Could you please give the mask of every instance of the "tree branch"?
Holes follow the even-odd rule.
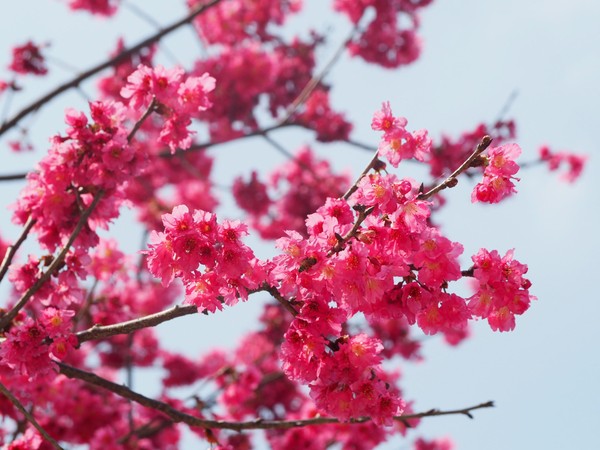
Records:
[[[8,181],[21,180],[26,178],[28,174],[28,172],[22,172],[24,173],[19,173],[3,175],[0,175],[0,181]]]
[[[353,184],[348,190],[341,198],[347,201],[351,195],[358,189],[358,184],[362,179],[370,170],[382,165],[382,163],[379,159],[377,150],[375,150],[375,154],[369,163],[362,172]]]
[[[54,449],[59,450],[64,450],[45,430],[27,410],[21,403],[10,391],[5,385],[0,382],[0,391],[20,412],[24,415],[28,422],[32,424],[44,438],[51,444]]]
[[[110,325],[101,326],[95,325],[85,330],[76,333],[79,345],[86,341],[102,339],[122,334],[128,334],[144,328],[156,326],[164,322],[180,317],[198,313],[198,307],[194,305],[181,306],[177,305],[169,309],[135,319]],[[299,313],[295,309],[279,292],[276,288],[265,283],[257,289],[248,291],[249,294],[261,292],[268,292],[292,314],[295,316]]]
[[[298,315],[298,312],[290,302],[290,301],[283,297],[279,291],[275,287],[271,286],[266,283],[265,282],[261,289],[272,295],[287,311],[291,313],[294,318]]]
[[[36,221],[30,216],[26,222],[22,231],[18,239],[14,244],[9,246],[0,265],[0,282],[1,282],[7,271],[10,265],[15,254],[22,244],[26,239],[31,229],[35,224]]]
[[[0,136],[18,124],[22,119],[46,104],[55,97],[72,88],[78,86],[85,80],[102,71],[115,65],[146,47],[158,41],[168,34],[189,23],[197,16],[221,1],[222,0],[210,0],[210,1],[193,9],[187,16],[177,21],[128,49],[126,49],[108,60],[89,69],[67,82],[59,86],[42,97],[27,106],[0,126]]]
[[[143,328],[152,327],[175,318],[198,313],[198,308],[192,304],[187,306],[175,306],[167,310],[132,320],[111,325],[101,326],[95,325],[88,329],[76,333],[79,344],[91,340],[102,339],[121,334],[127,334]]]
[[[25,305],[28,301],[46,282],[59,268],[63,262],[71,246],[87,222],[87,220],[104,194],[104,190],[99,190],[96,194],[90,206],[82,213],[76,226],[69,238],[57,257],[53,261],[46,271],[23,295],[14,307],[3,316],[0,320],[0,330],[6,329],[5,328]]]
[[[446,189],[446,188],[455,186],[457,182],[457,177],[463,172],[470,168],[473,162],[478,158],[480,154],[488,148],[492,141],[491,136],[485,135],[472,154],[448,177],[444,181],[425,193],[421,193],[417,198],[420,200],[425,200],[436,194],[442,190]]]
[[[74,379],[78,379],[103,388],[112,392],[124,398],[132,400],[143,406],[162,412],[175,422],[208,429],[228,429],[238,431],[260,429],[287,429],[315,425],[342,423],[338,419],[327,417],[317,417],[309,419],[285,421],[281,420],[265,420],[258,418],[254,420],[242,422],[233,422],[203,419],[183,412],[176,409],[166,403],[146,397],[125,387],[98,376],[93,373],[84,371],[60,362],[56,362],[61,374]],[[479,409],[494,407],[493,401],[489,401],[474,406],[452,410],[445,410],[433,409],[424,412],[395,416],[394,420],[404,422],[411,419],[447,415],[464,415],[473,419],[472,411]],[[347,421],[351,423],[363,423],[371,421],[371,417],[360,417]]]

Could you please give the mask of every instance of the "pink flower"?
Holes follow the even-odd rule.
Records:
[[[70,0],[69,7],[73,10],[85,10],[93,14],[104,16],[112,16],[116,12],[117,8],[115,0]]]
[[[426,130],[420,130],[411,134],[406,129],[407,120],[402,117],[393,118],[389,102],[384,102],[382,109],[374,114],[372,125],[372,129],[383,131],[384,134],[378,148],[379,155],[386,158],[392,166],[397,167],[401,160],[414,158],[420,161],[425,161],[431,152],[432,144]]]
[[[154,74],[153,69],[144,65],[139,65],[136,71],[130,74],[128,78],[127,77],[128,84],[121,89],[121,95],[123,98],[130,99],[129,106],[138,111],[149,104],[153,94]]]
[[[54,366],[49,358],[48,347],[43,343],[46,336],[44,327],[27,316],[22,323],[12,326],[6,335],[6,339],[0,347],[0,360],[2,364],[7,366],[14,370],[15,375],[22,375],[29,381],[51,378],[54,373]]]
[[[553,171],[558,169],[564,162],[568,167],[568,171],[562,175],[562,179],[571,183],[577,180],[581,175],[588,157],[568,152],[553,152],[546,146],[542,146],[539,151],[541,160],[547,162],[550,170]]]
[[[41,47],[29,41],[22,46],[14,47],[12,51],[13,55],[13,59],[9,66],[9,69],[19,74],[45,75],[48,70],[46,66],[44,58],[40,51]]]
[[[419,269],[419,280],[426,285],[430,287],[437,288],[445,281],[457,280],[462,277],[458,257],[463,251],[463,247],[460,243],[453,242],[442,236],[436,229],[430,228],[425,231],[421,237],[422,241],[420,250],[415,253],[414,258],[414,265]]]
[[[252,171],[250,180],[246,183],[241,177],[235,178],[232,190],[235,199],[238,206],[247,212],[251,214],[259,216],[267,213],[271,203],[267,190],[267,186],[258,179],[257,171]]]
[[[513,250],[508,251],[502,259],[497,251],[490,252],[482,248],[472,259],[474,263],[473,270],[473,275],[478,282],[475,294],[468,299],[468,306],[473,315],[487,319],[490,326],[494,331],[509,331],[515,328],[515,316],[523,314],[529,307],[531,301],[536,298],[528,293],[532,283],[523,276],[528,270],[527,266],[513,259]]]
[[[420,438],[415,441],[414,446],[414,450],[452,450],[454,446],[450,440],[446,438],[443,439],[425,440],[422,438]]]
[[[520,155],[521,151],[520,147],[515,144],[508,144],[503,146],[493,148],[489,150],[488,161],[484,171],[483,181],[477,184],[472,192],[471,199],[472,202],[497,203],[516,192],[516,190],[512,180],[520,181],[514,176],[520,168],[514,159]]]
[[[346,120],[343,114],[333,111],[330,104],[329,93],[323,90],[315,90],[304,104],[304,110],[298,115],[296,120],[307,128],[312,129],[316,132],[318,141],[323,142],[330,142],[338,140],[348,140],[352,128],[352,124]]]
[[[208,109],[212,104],[210,100],[208,99],[207,94],[215,89],[216,82],[214,78],[205,73],[199,77],[189,77],[182,83],[180,85],[177,91],[178,101],[181,106],[181,111],[192,114]]]

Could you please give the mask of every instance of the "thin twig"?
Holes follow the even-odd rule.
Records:
[[[126,8],[130,9],[133,13],[146,22],[155,28],[159,30],[161,28],[161,24],[154,19],[153,17],[146,13],[143,9],[128,1],[124,1],[123,4]]]
[[[94,294],[99,282],[98,278],[95,278],[92,285],[88,291],[86,298],[83,304],[74,316],[72,321],[76,325],[88,314],[94,300]]]
[[[510,94],[503,106],[500,110],[496,118],[495,124],[496,122],[496,124],[501,122],[504,118],[510,109],[512,105],[518,96],[518,90],[514,89]]]
[[[130,143],[137,132],[147,118],[155,111],[158,104],[156,99],[153,95],[151,102],[139,120],[135,123],[127,137],[128,144]]]
[[[172,426],[173,422],[170,420],[161,418],[160,420],[153,419],[149,422],[133,430],[126,435],[120,438],[117,442],[121,444],[126,443],[132,436],[136,436],[138,440],[139,439],[145,438],[153,436],[157,434],[161,431]]]
[[[354,26],[349,35],[338,48],[332,57],[321,71],[317,75],[313,76],[293,102],[286,110],[284,116],[280,119],[279,123],[287,123],[297,111],[307,100],[318,85],[330,71],[341,56],[347,46],[352,40],[358,28],[357,26]]]
[[[87,79],[100,72],[117,64],[123,60],[156,42],[182,26],[191,22],[194,18],[208,9],[218,4],[221,0],[212,0],[191,10],[188,15],[159,31],[135,45],[121,52],[108,60],[89,69],[67,82],[59,86],[42,97],[31,103],[0,126],[0,136],[18,124],[22,119],[46,104],[55,97],[72,88],[77,86]]]
[[[330,257],[334,254],[342,250],[347,242],[356,235],[360,227],[364,221],[372,212],[375,208],[375,205],[360,211],[356,220],[351,230],[350,230],[342,237],[338,241],[332,249],[328,252],[327,256]]]
[[[131,389],[133,389],[133,351],[134,333],[130,333],[127,337],[126,362],[126,386]],[[135,429],[134,422],[134,412],[133,403],[131,400],[129,403],[128,416],[128,420],[129,430],[131,433]]]
[[[0,330],[6,329],[6,327],[31,298],[61,266],[71,246],[83,228],[91,214],[104,194],[104,190],[99,190],[96,194],[90,206],[82,213],[76,226],[69,238],[57,257],[53,261],[46,271],[22,296],[15,306],[0,319]]]
[[[30,216],[26,222],[22,231],[18,239],[14,244],[9,246],[0,265],[0,282],[1,282],[7,271],[11,263],[14,256],[20,247],[26,239],[30,231],[37,221]]]
[[[480,154],[488,148],[492,141],[491,136],[485,135],[472,154],[448,177],[444,181],[425,193],[421,193],[417,198],[420,200],[425,200],[443,190],[456,184],[458,175],[470,168],[472,163],[478,158]]]
[[[258,418],[252,421],[238,422],[233,422],[203,419],[183,412],[165,403],[144,396],[129,389],[125,386],[114,383],[93,373],[84,371],[60,362],[56,362],[61,374],[73,379],[79,379],[112,392],[124,398],[130,399],[141,405],[161,412],[177,423],[182,422],[192,426],[210,429],[228,429],[237,431],[259,429],[287,429],[315,425],[341,423],[338,419],[327,417],[317,417],[309,419],[287,421],[283,420],[265,420]],[[433,409],[425,412],[396,416],[394,420],[404,422],[411,419],[447,415],[464,415],[473,419],[471,412],[478,409],[494,407],[494,403],[490,401],[473,406],[452,410],[445,410]],[[371,421],[371,417],[361,417],[350,420],[346,423],[363,423]]]
[[[377,151],[377,147],[354,140],[350,139],[345,139],[347,140],[342,141],[350,145],[366,151]]]
[[[380,162],[377,151],[374,156],[353,184],[348,190],[341,198],[347,201],[351,195],[358,189],[358,184],[367,173],[372,169],[376,167]]]
[[[157,156],[164,158],[171,158],[177,156],[181,153],[204,150],[216,146],[248,138],[260,136],[275,130],[292,126],[299,126],[298,124],[286,123],[275,123],[273,125],[260,129],[249,132],[245,134],[228,139],[213,141],[209,141],[193,145],[186,150],[179,149],[174,153],[167,149],[160,152]]]
[[[45,430],[27,410],[5,385],[0,382],[0,391],[20,412],[24,415],[28,422],[32,424],[44,438],[51,444],[54,449],[59,450],[64,450]]]
[[[280,153],[290,160],[296,160],[295,156],[292,154],[280,144],[269,136],[267,133],[264,133],[263,136],[266,141],[274,148]],[[299,162],[300,164],[300,161],[296,161]],[[307,168],[306,165],[305,168]]]

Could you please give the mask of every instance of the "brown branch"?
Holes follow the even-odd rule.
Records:
[[[157,109],[158,103],[155,97],[153,96],[151,101],[149,105],[145,111],[142,115],[137,121],[132,128],[127,137],[127,141],[129,144],[132,142],[133,138],[146,119]]]
[[[474,266],[468,269],[464,270],[461,271],[461,275],[464,277],[474,277]]]
[[[0,265],[0,282],[1,282],[7,271],[10,265],[15,254],[22,244],[26,239],[30,231],[35,224],[36,220],[35,220],[30,216],[26,222],[22,231],[18,239],[14,244],[9,246]]]
[[[351,230],[350,230],[342,237],[337,239],[339,240],[332,249],[328,252],[327,256],[329,257],[338,252],[342,250],[347,242],[356,235],[361,225],[364,221],[372,212],[376,208],[373,206],[359,211],[359,215]]]
[[[61,374],[73,379],[78,379],[110,391],[124,398],[133,400],[141,405],[161,412],[177,423],[181,422],[193,426],[210,429],[228,429],[237,431],[259,429],[287,429],[315,425],[342,423],[338,419],[327,417],[317,417],[309,419],[287,421],[283,420],[263,420],[259,418],[250,421],[240,422],[233,422],[205,419],[190,415],[176,409],[166,403],[149,398],[131,390],[125,386],[114,383],[93,373],[84,371],[57,361],[57,364]],[[473,419],[471,412],[478,409],[493,407],[494,403],[490,401],[473,406],[452,410],[444,410],[434,409],[424,412],[395,416],[394,420],[404,422],[411,419],[447,415],[464,415]],[[347,421],[351,423],[363,423],[371,421],[371,417],[360,417]]]
[[[3,175],[0,175],[0,182],[3,181],[7,181],[22,180],[26,178],[28,174],[28,172],[22,172],[24,173],[19,173]]]
[[[101,326],[95,325],[88,329],[76,333],[79,344],[91,340],[104,339],[115,335],[131,333],[139,329],[155,326],[178,317],[194,314],[198,313],[198,308],[192,304],[187,306],[175,306],[167,310],[132,320],[111,325]]]
[[[85,80],[102,71],[115,65],[134,54],[156,42],[182,26],[188,24],[197,16],[221,1],[222,0],[210,0],[210,1],[193,9],[187,16],[179,20],[159,31],[135,45],[129,48],[124,50],[115,56],[102,63],[90,68],[71,80],[59,86],[42,97],[27,106],[0,126],[0,136],[18,124],[22,119],[46,104],[55,97],[72,88],[78,86]]]
[[[181,306],[177,305],[169,309],[135,319],[110,325],[100,326],[97,324],[85,330],[76,333],[79,345],[86,341],[102,339],[122,334],[128,334],[144,328],[156,326],[164,322],[180,317],[198,313],[198,307],[194,305]],[[276,288],[265,283],[257,289],[248,291],[249,295],[260,292],[268,292],[287,309],[291,313],[296,316],[298,313],[290,303],[280,294]]]
[[[163,430],[172,426],[173,426],[173,421],[163,418],[158,421],[154,419],[147,423],[133,430],[126,435],[120,438],[117,442],[121,444],[127,443],[131,437],[135,436],[137,439],[141,439],[151,437],[157,434]]]
[[[0,382],[0,391],[20,412],[24,415],[28,422],[32,424],[44,438],[51,444],[54,449],[59,450],[64,450],[45,430],[27,410],[17,398],[10,391],[5,385]]]
[[[457,182],[457,177],[463,172],[470,168],[473,162],[478,158],[480,154],[488,148],[492,141],[491,136],[485,135],[472,154],[448,177],[444,181],[425,193],[421,193],[417,198],[420,200],[425,200],[436,194],[442,190],[446,189],[446,188],[455,186]]]
[[[266,283],[265,282],[261,289],[267,292],[273,296],[283,307],[295,317],[299,314],[298,312],[290,302],[290,301],[284,298],[281,294],[275,287],[271,286]]]
[[[383,163],[379,160],[377,150],[375,154],[369,163],[362,172],[353,184],[348,190],[342,197],[342,199],[347,200],[358,188],[358,184],[362,179],[371,169],[376,168]]]
[[[104,194],[104,190],[99,190],[96,194],[90,206],[82,213],[76,226],[69,238],[57,257],[53,261],[44,274],[24,293],[15,306],[0,319],[0,330],[6,329],[6,327],[31,298],[61,266],[71,246],[87,222],[87,220]]]

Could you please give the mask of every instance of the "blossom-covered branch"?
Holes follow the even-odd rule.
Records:
[[[420,194],[418,198],[421,200],[426,200],[446,188],[453,187],[457,184],[457,177],[463,172],[470,168],[480,155],[488,148],[492,141],[491,136],[484,136],[481,141],[471,155],[449,176],[441,183],[428,191]]]
[[[327,424],[342,423],[339,419],[328,417],[316,417],[308,419],[290,420],[266,420],[259,418],[250,421],[236,422],[204,419],[180,411],[166,403],[147,397],[130,389],[125,386],[114,383],[93,373],[84,371],[66,364],[58,362],[59,372],[68,377],[78,379],[110,391],[120,396],[138,403],[143,406],[162,412],[175,422],[181,422],[193,426],[211,429],[225,429],[237,431],[260,429],[285,429]],[[495,406],[491,400],[480,404],[464,408],[449,410],[432,409],[424,412],[395,416],[393,420],[403,422],[412,419],[448,415],[464,415],[472,419],[472,411]],[[355,424],[368,422],[372,420],[369,416],[349,419],[348,423]]]
[[[92,202],[82,213],[75,227],[68,240],[59,253],[54,259],[48,268],[43,274],[21,297],[12,309],[0,318],[0,330],[3,330],[26,304],[29,300],[50,278],[62,265],[67,254],[75,240],[86,224],[90,216],[105,193],[101,190],[95,194]]]

